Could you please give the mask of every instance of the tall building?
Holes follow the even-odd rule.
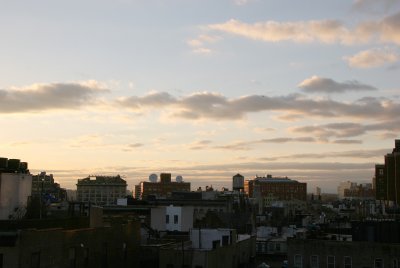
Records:
[[[385,161],[384,165],[380,164],[376,165],[375,168],[374,187],[375,185],[375,195],[377,200],[391,201],[396,205],[398,205],[400,201],[400,140],[396,139],[395,142],[395,147],[392,152],[385,155]]]
[[[190,182],[184,182],[182,176],[177,176],[175,181],[171,181],[171,173],[161,173],[159,182],[156,174],[151,174],[149,177],[149,181],[144,181],[140,182],[140,199],[147,199],[148,196],[154,196],[157,198],[166,198],[171,196],[172,192],[190,192]],[[139,189],[139,187],[137,188],[134,189]]]
[[[31,195],[32,177],[27,168],[28,166],[27,162],[22,162],[18,159],[14,159],[0,158],[0,220],[19,219],[25,215],[27,203]]]
[[[375,190],[375,196],[376,200],[386,200],[387,194],[387,183],[385,173],[385,165],[383,164],[376,164],[375,167],[375,175],[373,181],[373,187]]]
[[[307,183],[301,183],[295,180],[292,180],[286,177],[272,177],[272,175],[267,175],[267,177],[255,177],[254,179],[245,181],[244,189],[247,195],[248,194],[250,198],[265,197],[272,197],[277,200],[301,200],[306,201],[307,195]]]
[[[117,199],[126,197],[126,193],[127,185],[126,181],[122,179],[119,175],[115,176],[90,176],[86,178],[78,180],[77,187],[77,202],[89,202],[98,205],[117,205]]]

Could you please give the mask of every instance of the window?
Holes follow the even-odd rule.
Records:
[[[124,242],[122,245],[123,255],[124,262],[128,261],[127,260],[127,243]]]
[[[76,260],[76,255],[75,248],[73,247],[71,248],[69,248],[68,256],[69,262],[69,267],[71,268],[75,268]]]
[[[166,215],[166,223],[169,224],[169,215]]]
[[[327,268],[335,268],[335,256],[327,256]]]
[[[83,254],[84,256],[84,267],[89,267],[89,248],[84,248]]]
[[[399,268],[399,263],[398,259],[393,259],[392,266],[394,268]]]
[[[376,268],[383,268],[384,266],[384,264],[383,259],[377,258],[379,259],[375,259],[374,266]]]
[[[216,240],[212,241],[212,248],[215,249],[220,246],[220,240]]]
[[[318,255],[312,255],[310,258],[310,267],[313,268],[319,268],[319,259]]]
[[[294,266],[292,267],[297,268],[302,268],[302,255],[296,254],[294,257]]]
[[[344,259],[344,268],[352,268],[352,258],[348,256],[345,256]]]
[[[174,215],[174,224],[178,224],[178,215]]]
[[[225,246],[229,244],[229,236],[222,236],[222,245]]]
[[[40,252],[33,252],[31,255],[31,266],[29,267],[34,268],[40,268]]]

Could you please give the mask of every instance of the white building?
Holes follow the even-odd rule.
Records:
[[[190,229],[190,239],[192,242],[192,247],[196,249],[204,249],[209,250],[220,246],[220,247],[228,245],[235,244],[237,239],[236,234],[236,229],[203,229]]]
[[[29,196],[31,196],[32,186],[32,178],[31,174],[21,173],[4,173],[0,172],[0,220],[5,220],[18,218],[22,217],[25,213],[28,200]]]
[[[193,207],[189,206],[181,207],[171,205],[169,206],[157,207],[151,209],[151,227],[156,230],[161,231],[173,231],[188,232],[193,226],[194,211]]]

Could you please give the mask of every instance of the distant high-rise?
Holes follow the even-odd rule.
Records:
[[[400,140],[395,140],[395,147],[391,153],[385,155],[385,161],[384,165],[378,163],[375,167],[375,177],[374,177],[375,195],[377,200],[392,201],[396,205],[398,205],[400,201]]]

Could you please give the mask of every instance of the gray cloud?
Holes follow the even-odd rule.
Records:
[[[308,137],[286,138],[284,137],[282,138],[262,139],[250,141],[245,141],[235,142],[230,144],[214,146],[209,148],[217,149],[232,150],[250,150],[253,145],[265,144],[272,143],[280,143],[301,142],[315,142],[315,138]]]
[[[371,13],[383,13],[387,12],[391,9],[395,9],[395,8],[400,6],[400,2],[397,0],[382,0],[378,1],[374,0],[355,0],[353,4],[353,10],[366,12]]]
[[[334,140],[333,143],[338,144],[362,144],[362,140]]]
[[[355,123],[335,123],[320,125],[306,126],[298,127],[294,127],[290,129],[292,132],[299,133],[305,133],[313,135],[321,140],[327,140],[333,137],[336,138],[347,138],[360,136],[368,132],[373,131],[385,132],[390,131],[395,132],[400,131],[400,120],[390,120],[374,124],[364,124],[366,125]],[[352,143],[351,141],[341,140],[337,140],[336,143]],[[358,143],[357,141],[353,141],[354,143]]]
[[[337,82],[332,79],[328,78],[323,78],[316,76],[307,79],[302,82],[297,86],[306,92],[310,92],[315,93],[315,92],[330,93],[344,93],[348,91],[364,91],[377,90],[377,88],[369,85],[363,84],[355,80],[351,81],[342,82],[342,83]]]
[[[343,158],[364,159],[381,157],[391,151],[388,149],[376,149],[374,150],[356,150],[337,152],[308,153],[310,154],[305,153],[299,154],[288,155],[273,157],[261,158],[258,160],[269,161],[275,161],[285,159],[317,159],[334,158],[332,159],[339,158]]]
[[[95,96],[108,90],[103,88],[95,81],[87,81],[89,82],[77,83],[60,83],[40,84],[36,84],[26,88],[0,89],[0,113],[40,112],[39,111],[62,109],[74,109],[83,106],[85,106],[95,101]]]
[[[128,147],[131,148],[136,148],[144,146],[144,144],[140,143],[136,143],[132,144],[129,144]]]
[[[377,119],[381,120],[395,118],[400,114],[400,103],[392,100],[373,98],[363,98],[352,103],[335,101],[330,99],[312,99],[300,94],[295,94],[284,96],[270,97],[263,95],[252,95],[229,99],[219,94],[207,92],[197,93],[187,96],[179,98],[174,97],[167,93],[161,92],[151,96],[151,99],[148,95],[141,97],[131,97],[118,100],[119,105],[133,110],[148,109],[162,109],[166,107],[172,108],[169,116],[193,120],[204,119],[231,120],[242,119],[249,113],[273,111],[276,112],[283,112],[283,116],[288,116],[292,118],[300,118],[304,116],[311,117],[325,117],[329,118],[346,117],[365,119]]]

